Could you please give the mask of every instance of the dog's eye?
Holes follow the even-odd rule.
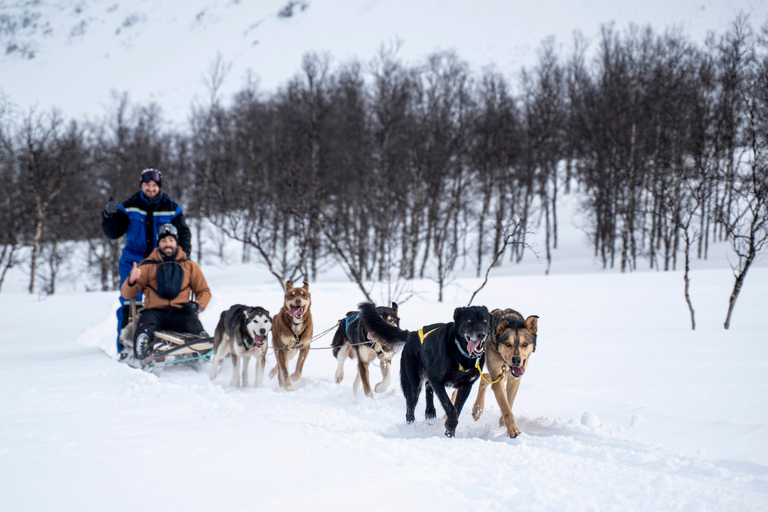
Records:
[[[506,342],[503,342],[505,343],[503,344],[509,348],[513,347],[512,346],[510,343]]]
[[[525,342],[520,345],[524,348],[528,346],[529,344],[526,342]]]
[[[487,323],[487,319],[483,318],[482,322],[485,323]]]
[[[467,322],[468,324],[472,324],[472,320],[470,319],[468,319]]]

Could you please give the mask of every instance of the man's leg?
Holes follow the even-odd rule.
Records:
[[[172,314],[172,321],[173,325],[172,329],[182,333],[188,333],[197,335],[208,336],[203,327],[197,315],[189,313],[176,309]]]
[[[165,309],[150,309],[148,310],[143,310],[140,315],[135,335],[134,342],[135,349],[138,359],[145,359],[150,353],[155,331],[160,330],[168,326],[169,320],[169,316]]]

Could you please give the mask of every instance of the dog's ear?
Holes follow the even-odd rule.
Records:
[[[538,319],[539,317],[535,315],[530,315],[532,316],[527,317],[524,324],[525,327],[531,334],[536,335],[537,333]]]
[[[307,281],[303,281],[303,285],[302,288],[306,289],[307,291],[309,287],[309,283]]]
[[[397,303],[393,302],[392,303],[392,308],[394,311],[396,315],[398,311],[398,307]]]
[[[287,280],[285,284],[285,290],[286,292],[292,289],[293,287],[291,281],[292,280]]]
[[[498,324],[495,330],[495,334],[500,337],[504,331],[508,329],[509,329],[510,325],[508,321],[504,320]]]

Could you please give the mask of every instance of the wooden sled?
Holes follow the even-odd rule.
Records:
[[[158,374],[162,372],[166,365],[184,363],[196,365],[203,361],[211,361],[213,353],[213,337],[203,336],[187,333],[179,333],[168,331],[156,331],[154,335],[151,353],[148,357],[140,361],[140,365],[143,370]],[[131,324],[130,337],[135,333],[140,311],[134,298],[130,303]]]

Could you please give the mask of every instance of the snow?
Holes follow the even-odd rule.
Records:
[[[697,316],[697,330],[691,332],[681,272],[640,271],[629,274],[595,270],[578,231],[564,225],[551,276],[543,276],[543,265],[529,257],[520,265],[505,264],[480,293],[476,303],[539,315],[539,340],[513,409],[522,435],[511,440],[498,425],[499,409],[491,392],[487,397],[485,413],[476,423],[471,416],[471,402],[464,408],[454,440],[444,437],[443,420],[425,421],[421,399],[415,424],[405,424],[405,402],[399,387],[399,355],[394,358],[392,386],[373,400],[352,393],[355,365],[348,360],[342,384],[334,383],[336,362],[329,350],[331,335],[316,341],[294,393],[284,392],[265,375],[264,388],[229,386],[233,366],[227,361],[213,383],[205,370],[169,367],[158,377],[114,361],[114,292],[82,292],[79,280],[52,297],[25,295],[23,269],[16,270],[0,296],[0,351],[0,501],[4,510],[362,510],[622,510],[768,510],[768,323],[763,302],[768,294],[768,268],[763,261],[751,270],[728,331],[722,328],[733,277],[723,258],[698,265],[692,273],[692,296]],[[283,296],[276,282],[258,265],[228,264],[212,260],[203,266],[214,297],[201,319],[211,332],[220,312],[235,302],[263,306],[275,314]],[[438,304],[433,281],[414,282],[415,296],[399,307],[404,329],[451,319],[453,308],[464,305],[481,280],[463,274],[448,289],[446,302]],[[310,285],[316,333],[329,328],[363,297],[334,270]],[[373,384],[380,380],[379,368],[372,368]]]
[[[111,102],[111,91],[128,92],[135,103],[157,102],[171,122],[185,123],[193,99],[207,97],[201,78],[219,52],[233,66],[221,90],[226,98],[244,86],[249,71],[259,78],[263,91],[273,92],[299,71],[303,53],[328,51],[337,64],[356,58],[368,63],[382,46],[402,41],[400,56],[409,64],[421,63],[432,51],[453,49],[477,71],[490,63],[514,81],[522,66],[534,66],[541,41],[553,34],[566,55],[572,44],[572,35],[577,29],[593,41],[598,39],[601,25],[613,22],[618,30],[626,30],[630,24],[651,24],[659,33],[675,26],[700,44],[710,30],[722,35],[739,12],[750,13],[755,30],[768,20],[768,3],[760,0],[647,0],[641,3],[606,0],[551,0],[536,2],[497,0],[317,0],[300,2],[290,19],[276,16],[289,0],[263,0],[257,3],[239,0],[146,0],[130,2],[95,0],[38,0],[34,2],[2,2],[0,6],[7,15],[40,14],[39,30],[19,29],[18,42],[31,42],[37,55],[32,59],[21,59],[16,53],[0,56],[0,87],[22,116],[32,108],[45,111],[55,106],[67,116],[104,116]],[[3,47],[11,40],[2,38]],[[48,22],[49,33],[42,28]]]

